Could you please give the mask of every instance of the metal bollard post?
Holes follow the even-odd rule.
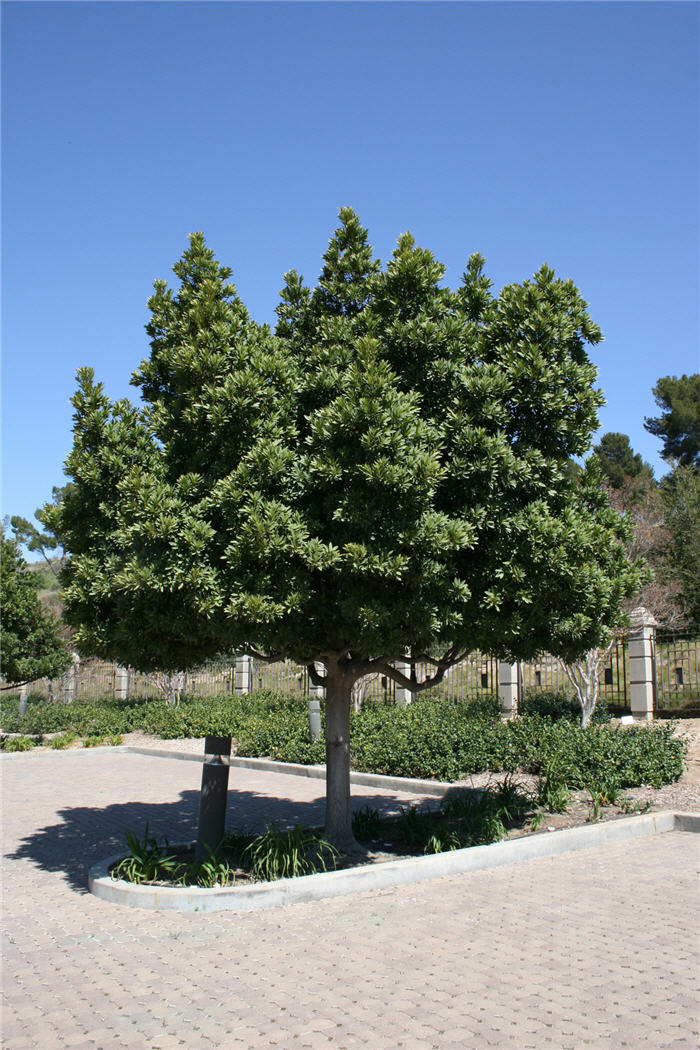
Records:
[[[225,835],[225,825],[229,766],[221,760],[222,756],[229,757],[231,752],[231,737],[206,736],[204,748],[205,756],[203,767],[200,800],[198,834],[194,858],[198,861],[206,859],[209,850],[213,852],[217,849]]]
[[[308,704],[308,716],[310,739],[312,743],[321,738],[321,725],[320,702],[318,699],[309,699]]]

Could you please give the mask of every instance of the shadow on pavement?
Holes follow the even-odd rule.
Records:
[[[71,888],[87,894],[88,873],[93,864],[125,848],[125,830],[132,830],[142,838],[148,823],[149,834],[166,838],[173,844],[193,841],[196,835],[200,791],[189,790],[180,793],[180,801],[164,803],[129,802],[112,804],[101,808],[85,806],[67,808],[58,811],[61,822],[40,828],[24,838],[14,852],[6,854],[8,860],[29,860],[44,870],[63,874]],[[297,823],[312,826],[323,826],[325,810],[325,783],[319,780],[319,796],[311,801],[296,801],[249,791],[228,789],[227,829],[263,830],[272,821],[286,828]],[[408,803],[394,795],[364,795],[353,798],[353,809],[369,806],[383,813],[395,813]]]

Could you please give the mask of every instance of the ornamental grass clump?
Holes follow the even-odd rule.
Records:
[[[253,880],[270,881],[307,875],[335,867],[338,850],[315,830],[299,825],[285,831],[272,823],[263,834],[253,838],[244,848],[242,858]]]

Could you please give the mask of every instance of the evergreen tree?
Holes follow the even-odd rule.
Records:
[[[444,267],[405,234],[383,270],[355,214],[344,208],[315,289],[293,271],[285,277],[275,333],[251,321],[231,284],[198,233],[175,270],[180,283],[175,293],[159,282],[151,301],[151,354],[134,376],[145,405],[111,404],[89,369],[81,370],[75,404],[74,445],[66,466],[74,482],[55,523],[73,555],[66,574],[67,615],[75,627],[78,646],[144,670],[185,668],[232,647],[269,658],[286,656],[326,672],[327,836],[341,846],[352,840],[349,795],[349,711],[352,686],[362,676],[380,672],[416,692],[438,682],[447,669],[475,647],[509,659],[529,658],[544,649],[571,658],[599,643],[637,579],[622,550],[626,524],[609,506],[594,466],[574,478],[569,461],[588,449],[602,399],[584,346],[601,338],[575,285],[543,267],[531,281],[507,286],[494,298],[480,256],[473,256],[456,292],[443,287]],[[422,682],[395,669],[407,652],[431,669]]]
[[[691,466],[677,465],[673,471],[663,479],[662,494],[665,511],[665,523],[671,535],[668,558],[672,576],[681,587],[681,600],[689,622],[700,626],[700,472]]]
[[[683,374],[680,378],[668,376],[660,378],[653,390],[654,398],[662,413],[659,417],[646,418],[644,426],[649,432],[663,440],[663,448],[662,455],[664,459],[677,461],[682,466],[700,467],[700,373],[688,375]]]
[[[615,432],[611,432],[603,435],[600,441],[593,449],[593,454],[597,459],[601,469],[611,487],[615,489],[621,489],[626,486],[626,482],[632,481],[636,487],[643,490],[653,481],[653,471],[651,466],[643,460],[640,454],[634,453],[627,435]]]
[[[57,677],[70,665],[71,655],[59,636],[58,625],[54,618],[42,610],[37,593],[39,577],[28,569],[16,540],[6,537],[3,529],[0,534],[2,609],[0,630],[1,674],[9,685],[26,684],[43,677]]]

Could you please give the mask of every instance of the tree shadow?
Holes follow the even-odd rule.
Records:
[[[132,830],[142,839],[147,825],[149,834],[176,844],[193,841],[196,837],[200,792],[195,789],[180,792],[180,801],[163,803],[128,802],[111,804],[101,808],[85,806],[66,808],[58,811],[60,822],[40,828],[23,838],[15,851],[6,855],[7,860],[29,859],[42,870],[61,874],[76,892],[87,893],[89,869],[96,863],[125,849],[125,830]],[[246,790],[228,789],[226,830],[260,831],[273,822],[284,828],[299,824],[315,827],[323,825],[325,817],[325,783],[319,780],[320,793],[314,800],[302,802]],[[387,816],[399,813],[408,802],[394,795],[363,795],[352,798],[353,810],[368,806]]]

